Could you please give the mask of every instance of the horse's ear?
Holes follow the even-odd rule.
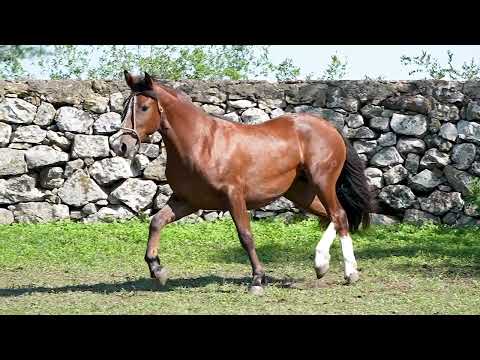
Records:
[[[133,76],[126,70],[124,70],[124,75],[127,85],[131,88],[133,87],[134,81]]]
[[[149,89],[153,89],[153,81],[150,75],[146,72],[145,73],[144,80],[146,85]]]

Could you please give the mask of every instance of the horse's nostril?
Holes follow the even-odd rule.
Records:
[[[120,149],[122,154],[125,154],[127,151],[127,145],[124,143],[122,143]]]

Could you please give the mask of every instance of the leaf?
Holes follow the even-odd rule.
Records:
[[[447,61],[446,65],[441,65],[438,59],[434,58],[423,49],[421,55],[413,57],[409,57],[404,55],[400,56],[400,61],[403,66],[414,67],[408,74],[411,75],[418,73],[423,73],[430,78],[439,80],[442,79],[447,78],[451,80],[471,80],[479,78],[480,70],[480,65],[476,63],[472,57],[470,63],[464,62],[460,68],[455,67],[454,62],[454,54],[451,50],[447,50]]]

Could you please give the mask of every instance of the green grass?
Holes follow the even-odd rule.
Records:
[[[240,245],[231,220],[193,224],[171,224],[164,229],[160,249],[161,262],[169,269],[170,279],[165,288],[158,288],[148,277],[148,270],[143,260],[149,224],[137,221],[120,224],[91,224],[65,223],[34,225],[17,224],[0,227],[0,314],[330,314],[480,314],[480,232],[474,228],[455,229],[432,225],[418,228],[412,226],[376,227],[352,236],[361,277],[357,284],[349,286],[344,284],[339,240],[332,246],[331,270],[323,280],[316,280],[313,268],[314,249],[323,231],[314,219],[287,224],[280,221],[258,221],[252,223],[259,256],[264,264],[270,281],[264,296],[256,297],[247,293],[250,276],[250,266],[246,255]]]

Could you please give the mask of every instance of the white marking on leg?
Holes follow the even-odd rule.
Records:
[[[329,250],[333,242],[336,237],[336,232],[335,227],[332,221],[328,226],[317,246],[316,245],[315,266],[316,268],[321,270],[322,273],[324,273],[328,270],[330,258]]]
[[[353,245],[351,237],[347,234],[346,236],[341,236],[340,239],[341,243],[345,269],[345,277],[350,278],[352,274],[357,274],[357,265],[353,249]]]

